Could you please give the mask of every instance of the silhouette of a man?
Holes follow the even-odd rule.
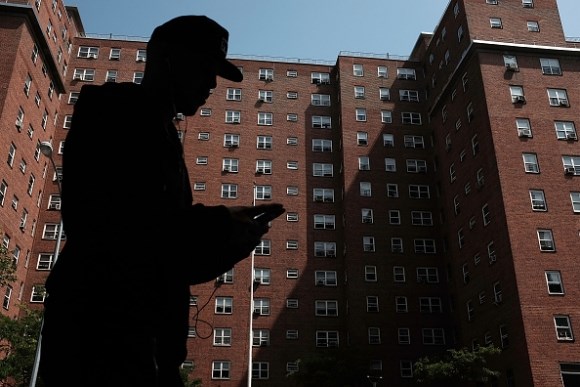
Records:
[[[62,214],[67,237],[66,244],[46,283],[47,292],[41,350],[40,375],[46,387],[87,386],[182,387],[178,369],[185,359],[189,319],[189,286],[214,279],[248,256],[268,230],[267,222],[285,212],[281,204],[274,204],[251,207],[209,206],[194,204],[181,144],[172,120],[178,112],[190,117],[205,103],[219,76],[240,83],[242,75],[238,68],[226,60],[228,32],[214,21],[204,16],[182,16],[169,21],[155,29],[147,46],[147,62],[142,83],[111,83],[83,86],[75,108],[63,155]],[[264,221],[253,219],[257,214],[265,213]]]

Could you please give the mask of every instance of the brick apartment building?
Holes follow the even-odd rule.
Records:
[[[556,0],[451,0],[434,32],[420,35],[408,59],[341,53],[333,63],[242,57],[232,58],[245,75],[240,85],[219,78],[216,90],[196,116],[175,121],[182,139],[196,201],[211,204],[247,205],[269,200],[283,203],[289,212],[277,220],[253,255],[213,282],[192,287],[190,357],[188,363],[205,386],[292,386],[286,375],[300,367],[300,360],[312,354],[356,354],[361,380],[368,385],[367,375],[378,379],[377,385],[413,386],[413,362],[420,356],[439,353],[447,348],[495,344],[502,349],[499,379],[489,386],[580,386],[580,347],[574,338],[580,331],[580,269],[576,260],[580,245],[580,151],[576,128],[580,115],[580,44],[564,37]],[[1,290],[4,315],[19,316],[19,302],[41,308],[44,281],[54,261],[59,222],[58,169],[64,141],[79,89],[88,82],[140,82],[146,59],[146,40],[85,35],[78,8],[62,5],[62,0],[10,1],[0,5],[0,151],[7,163],[0,163],[0,222],[4,245],[15,255],[18,281]],[[57,172],[40,152],[40,141],[52,141]],[[106,157],[106,139],[99,139],[95,157]]]

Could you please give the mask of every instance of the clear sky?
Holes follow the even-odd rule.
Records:
[[[230,31],[229,54],[306,59],[335,60],[341,51],[409,56],[420,32],[433,32],[450,0],[227,0],[64,0],[65,4],[78,7],[86,33],[106,34],[149,37],[154,27],[176,16],[187,14],[207,15]],[[569,37],[580,37],[580,0],[557,0],[562,20],[565,35]]]

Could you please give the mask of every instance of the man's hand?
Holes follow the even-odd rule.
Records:
[[[249,256],[252,251],[261,241],[263,235],[267,233],[269,229],[269,222],[286,212],[282,204],[274,203],[255,206],[228,207],[232,220],[232,232],[227,242],[226,253],[224,259],[231,259],[235,263]]]

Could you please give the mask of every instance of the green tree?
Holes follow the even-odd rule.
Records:
[[[16,265],[14,259],[8,251],[3,245],[0,245],[0,288],[4,287],[15,281],[16,281]],[[0,229],[0,236],[4,235],[3,234]]]
[[[417,383],[424,384],[437,384],[441,383],[447,386],[456,384],[457,385],[464,386],[466,382],[485,383],[499,375],[499,372],[488,367],[488,361],[493,357],[501,353],[501,349],[493,346],[485,346],[474,350],[470,350],[466,348],[447,350],[445,354],[441,356],[429,357],[424,357],[418,360],[414,365],[414,373]]]
[[[15,319],[0,314],[0,385],[8,387],[15,387],[28,386],[30,382],[31,372],[33,367],[40,329],[42,317],[42,312],[27,310],[22,307],[21,308],[25,314],[22,317]]]
[[[183,382],[185,387],[202,387],[202,382],[200,378],[196,378],[190,379],[190,376],[193,371],[195,367],[191,368],[181,368],[180,372],[181,378]]]
[[[289,378],[295,381],[297,386],[306,387],[332,387],[355,386],[368,384],[367,378],[368,372],[368,364],[363,364],[361,360],[363,357],[359,356],[351,349],[326,351],[307,354],[298,360],[299,370],[288,375]]]

